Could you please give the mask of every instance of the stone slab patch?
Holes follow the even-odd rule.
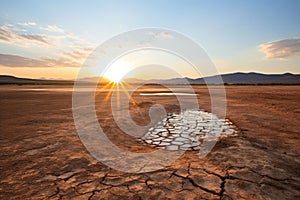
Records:
[[[237,135],[237,127],[231,122],[227,119],[220,119],[215,115],[211,113],[203,111],[195,110],[187,110],[179,114],[175,113],[171,113],[165,118],[154,126],[150,128],[146,134],[141,138],[143,142],[153,146],[169,150],[199,150],[201,146],[203,140],[208,139],[217,139],[220,137],[225,137],[229,135]]]

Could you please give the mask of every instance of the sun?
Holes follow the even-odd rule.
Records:
[[[113,63],[105,72],[103,76],[108,79],[112,82],[117,83],[121,82],[124,77],[131,69],[130,64],[126,61],[120,59]]]

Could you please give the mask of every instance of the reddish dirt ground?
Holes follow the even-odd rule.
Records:
[[[117,171],[106,166],[92,157],[85,148],[77,135],[72,114],[72,91],[22,90],[31,88],[40,89],[62,86],[0,86],[0,171],[0,199],[282,199],[300,199],[300,101],[300,86],[227,86],[227,116],[240,130],[238,136],[232,136],[220,139],[210,153],[204,158],[200,159],[195,151],[188,151],[171,165],[157,171],[138,174],[133,174]],[[107,93],[103,92],[98,95],[96,99],[97,109],[98,118],[109,138],[117,145],[125,150],[136,151],[151,151],[154,150],[120,131],[113,122],[109,107],[102,104]],[[139,111],[132,106],[131,114],[133,119],[140,124],[145,124],[150,121],[147,112],[150,106],[155,103],[162,104],[169,112],[178,111],[177,100],[166,96],[159,96],[146,99],[135,93],[133,96]],[[195,86],[194,90],[198,93],[200,107],[210,112],[210,100],[207,88],[203,86]],[[214,89],[219,90],[216,85]]]

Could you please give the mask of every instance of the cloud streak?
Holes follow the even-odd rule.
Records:
[[[39,45],[49,45],[49,43],[46,36],[35,34],[24,34],[16,33],[11,31],[5,26],[0,26],[0,42],[9,43],[19,43],[20,45],[27,46],[33,43]]]
[[[24,26],[34,26],[38,25],[34,22],[26,22],[24,23],[18,23],[19,25]]]
[[[77,50],[69,52],[64,52],[63,55],[70,58],[71,59],[77,60],[81,60],[85,59],[92,50],[93,49],[86,48],[82,48]]]
[[[92,50],[94,45],[82,38],[74,34],[64,30],[61,26],[53,25],[45,25],[41,26],[33,22],[23,22],[25,23],[5,24],[0,26],[0,43],[7,44],[12,48],[0,53],[0,67],[19,68],[72,68],[78,68],[82,66],[85,60]],[[21,49],[21,53],[16,54],[10,50],[15,48]]]
[[[35,59],[16,55],[4,54],[0,54],[0,64],[1,66],[12,67],[40,67],[38,68],[45,67],[80,67],[81,63],[75,61],[71,59],[63,58],[53,59],[55,58],[45,58]]]
[[[0,26],[0,43],[6,43],[14,45],[23,47],[34,46],[43,46],[48,47],[63,48],[67,46],[61,46],[68,42],[67,47],[80,46],[80,47],[89,45],[88,42],[71,33],[67,32],[59,26],[54,25],[40,26],[32,21],[27,23],[17,23],[17,25],[7,24]],[[26,33],[30,31],[32,33]]]
[[[14,48],[17,46],[23,48],[23,53],[20,55],[14,55],[14,53],[5,52],[1,52],[0,57],[0,66],[13,67],[30,67],[34,68],[41,67],[80,67],[86,58],[93,49],[91,44],[71,33],[67,32],[59,26],[54,25],[40,26],[32,21],[27,23],[7,24],[0,26],[0,43],[5,43],[10,45]],[[27,55],[32,55],[31,48],[36,46],[38,49],[34,58],[27,57]],[[28,31],[32,32],[29,34],[23,34]],[[25,29],[20,30],[20,27],[24,27]]]
[[[63,33],[64,31],[65,30],[55,25],[49,25],[45,27],[41,27],[42,30],[45,30],[50,32]]]
[[[274,41],[262,44],[259,46],[261,51],[264,53],[267,59],[275,59],[284,60],[293,57],[300,56],[300,38],[288,38],[290,39],[286,39]]]
[[[156,33],[152,32],[147,33],[157,39],[173,39],[174,37],[172,34],[166,31],[164,31]]]

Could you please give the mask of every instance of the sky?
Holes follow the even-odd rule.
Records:
[[[14,75],[20,77],[56,79],[76,79],[79,70],[90,53],[99,45],[114,36],[130,30],[148,27],[158,27],[177,31],[191,38],[204,49],[216,67],[219,73],[248,72],[270,73],[275,74],[288,72],[298,74],[300,73],[300,0],[252,0],[245,1],[237,0],[217,1],[187,0],[183,1],[175,0],[109,0],[86,1],[82,0],[49,0],[45,1],[33,0],[18,1],[14,0],[8,0],[0,2],[0,74]],[[187,70],[182,65],[180,73],[184,76],[195,78],[199,75]]]

